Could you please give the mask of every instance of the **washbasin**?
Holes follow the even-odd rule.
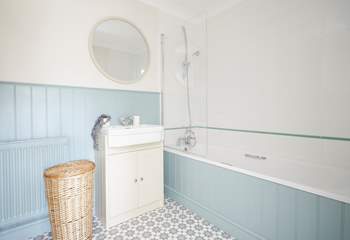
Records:
[[[137,127],[128,127],[120,125],[113,125],[108,127],[104,127],[101,132],[101,134],[107,137],[108,141],[108,147],[125,147],[134,145],[147,144],[151,143],[160,142],[163,140],[163,127],[159,125],[151,125],[143,124]]]

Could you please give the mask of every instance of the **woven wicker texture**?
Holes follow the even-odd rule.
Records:
[[[93,162],[86,160],[75,160],[77,161],[72,161],[54,166],[45,170],[44,175],[47,178],[62,178],[71,177],[79,175],[93,171],[95,169],[95,165]]]
[[[95,165],[93,162],[85,160],[81,160],[77,161],[73,161],[55,166],[47,169],[44,173],[50,221],[52,230],[52,238],[56,240],[81,240],[92,239],[92,222],[93,218],[92,214],[93,204],[93,186],[94,181],[93,174],[95,170]]]

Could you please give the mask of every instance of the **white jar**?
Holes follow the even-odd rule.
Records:
[[[140,125],[140,116],[136,115],[134,115],[133,118],[133,126],[135,127],[139,127]]]

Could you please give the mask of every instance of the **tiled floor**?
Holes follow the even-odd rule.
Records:
[[[110,239],[117,240],[140,240],[144,239],[161,240],[165,239],[186,240],[210,240],[231,240],[235,239],[207,221],[192,212],[177,202],[166,198],[165,207],[160,209],[155,210],[116,226],[106,229],[103,226],[96,218],[94,221],[94,240]],[[31,240],[51,240],[50,233],[31,238]]]

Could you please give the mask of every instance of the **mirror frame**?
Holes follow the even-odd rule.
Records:
[[[94,64],[101,74],[108,79],[121,84],[132,84],[141,81],[148,72],[150,67],[151,61],[150,50],[150,46],[145,36],[141,30],[133,23],[126,19],[119,17],[107,17],[100,20],[95,24],[90,32],[89,37],[88,43],[89,53],[92,60]],[[128,81],[126,80],[121,79],[117,79],[112,76],[106,72],[98,62],[94,55],[93,46],[93,42],[96,29],[104,22],[110,20],[117,20],[128,24],[132,26],[141,36],[145,43],[147,50],[147,55],[148,53],[147,59],[148,59],[147,63],[145,67],[145,71],[140,78],[133,80]]]

